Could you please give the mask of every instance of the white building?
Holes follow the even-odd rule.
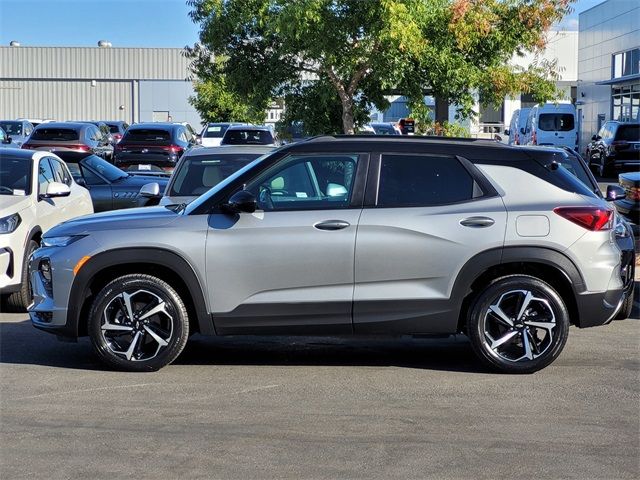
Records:
[[[608,120],[633,121],[640,121],[640,0],[608,0],[579,14],[579,40],[578,63],[577,107],[580,126],[580,151],[584,152],[586,146],[592,136],[597,133],[603,123]]]

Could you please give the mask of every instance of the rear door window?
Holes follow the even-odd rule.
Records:
[[[377,203],[377,207],[410,207],[443,205],[471,200],[474,196],[474,182],[473,178],[459,160],[453,157],[425,155],[414,155],[384,154],[381,161],[380,178]]]
[[[569,131],[574,130],[574,115],[570,114],[552,113],[544,113],[539,115],[538,127],[540,130],[547,131]]]

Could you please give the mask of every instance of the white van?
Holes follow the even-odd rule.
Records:
[[[575,106],[570,103],[550,103],[539,104],[532,107],[527,118],[525,129],[524,140],[521,144],[532,145],[562,146],[566,146],[573,149],[577,149],[578,141],[578,125]]]
[[[514,111],[510,123],[509,128],[504,132],[508,137],[508,145],[521,145],[524,135],[527,118],[531,108],[522,108]]]

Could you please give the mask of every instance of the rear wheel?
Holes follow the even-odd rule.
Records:
[[[569,326],[569,316],[566,306],[556,291],[544,282],[534,277],[521,275],[514,275],[500,278],[494,281],[479,294],[471,308],[468,319],[467,328],[473,350],[480,359],[491,368],[507,373],[531,373],[541,369],[553,362],[559,355],[567,341]]]
[[[188,337],[189,327],[186,307],[177,292],[167,283],[155,277],[141,274],[132,274],[117,278],[104,287],[94,300],[89,317],[88,330],[92,345],[101,360],[113,367],[130,371],[155,371],[174,361],[184,348]]]
[[[32,292],[28,276],[28,261],[31,255],[40,245],[34,240],[30,240],[27,245],[23,262],[21,276],[21,285],[20,290],[11,294],[7,299],[7,306],[10,311],[24,311],[30,304],[32,300]]]
[[[619,312],[614,318],[616,320],[624,320],[630,317],[632,312],[634,299],[634,288],[632,288],[624,302]]]

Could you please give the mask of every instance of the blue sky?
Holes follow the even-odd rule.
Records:
[[[166,47],[181,47],[194,44],[198,39],[198,27],[191,22],[188,16],[189,9],[184,0],[0,0],[0,45],[7,45],[12,40],[17,40],[24,46],[95,46],[100,39],[109,40],[115,46]],[[577,18],[579,13],[602,2],[602,0],[578,0],[574,5],[574,12],[560,23],[560,27],[577,31]]]

